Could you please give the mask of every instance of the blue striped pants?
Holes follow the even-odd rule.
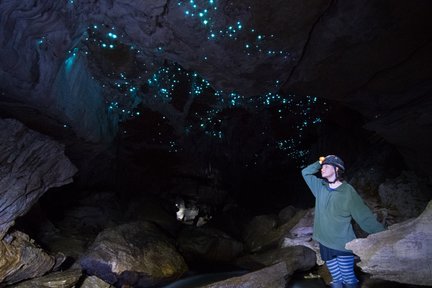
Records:
[[[354,270],[354,255],[348,256],[338,256],[335,258],[326,261],[327,267],[332,277],[333,283],[343,282],[345,284],[355,284],[359,282],[355,275]]]

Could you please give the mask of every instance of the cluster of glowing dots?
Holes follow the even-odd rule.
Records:
[[[172,100],[174,90],[180,82],[179,78],[179,73],[184,71],[180,71],[178,67],[163,67],[155,72],[155,73],[148,78],[147,83],[153,93],[152,97],[158,100],[163,102],[168,103]]]
[[[174,63],[161,68],[145,80],[150,90],[144,95],[136,89],[139,84],[134,80],[127,79],[126,73],[120,73],[112,85],[130,99],[139,99],[147,104],[158,102],[169,105],[175,96],[177,87],[187,81],[188,93],[189,97],[199,97],[203,95],[211,95],[216,99],[217,103],[211,107],[216,107],[200,113],[195,113],[194,117],[197,123],[189,123],[185,129],[186,133],[199,129],[207,135],[223,141],[224,133],[220,127],[224,120],[217,117],[223,110],[228,108],[241,107],[253,111],[263,110],[276,107],[279,119],[283,121],[285,116],[294,115],[306,120],[294,124],[299,133],[294,138],[278,140],[274,143],[276,148],[286,152],[289,157],[301,159],[308,152],[297,149],[301,142],[303,130],[307,127],[318,123],[322,120],[311,112],[311,107],[319,102],[316,97],[308,97],[302,100],[295,97],[283,97],[279,94],[270,92],[258,97],[245,97],[234,91],[230,92],[213,89],[210,83],[195,72],[189,72]],[[102,49],[115,49],[121,35],[116,35],[114,27],[102,34],[97,24],[89,29],[91,36],[86,38],[87,41],[92,41]],[[209,9],[200,10],[194,1],[182,2],[178,5],[190,5],[192,9],[186,14],[191,17],[199,17],[203,19],[203,24],[211,26],[210,21],[211,19]],[[121,104],[117,101],[109,102],[108,111],[122,114],[120,121],[141,115],[138,111],[133,112],[135,106],[129,109],[121,108]],[[231,26],[224,30],[219,30],[219,37],[234,35],[244,28],[239,20],[235,26]],[[169,140],[168,144],[170,152],[177,152],[181,150],[174,140]],[[207,1],[208,5],[215,6],[211,8],[216,11],[215,1]],[[259,34],[256,41],[263,41],[265,36]],[[71,51],[71,57],[75,57],[77,50]],[[279,81],[275,81],[275,90],[280,85]],[[251,44],[245,44],[246,49],[252,48]],[[158,47],[158,51],[163,51],[162,47]],[[104,39],[99,39],[101,34]],[[134,52],[139,53],[139,49]],[[269,53],[273,55],[277,53]]]
[[[98,25],[94,25],[88,28],[90,35],[87,36],[85,40],[88,41],[91,39],[103,48],[115,49],[116,48],[116,44],[118,40],[119,36],[115,33],[115,27],[110,28],[113,31],[107,31],[104,39],[99,39],[98,35],[97,34],[102,30],[100,26]]]
[[[295,138],[276,140],[274,144],[278,150],[285,151],[287,155],[292,158],[302,159],[306,155],[307,151],[297,149],[302,143],[302,139],[305,128],[315,125],[321,122],[321,118],[314,113],[311,107],[318,104],[326,104],[319,101],[317,97],[309,96],[304,98],[291,95],[284,97],[276,93],[268,93],[259,97],[245,97],[237,93],[233,92],[228,93],[221,90],[214,91],[209,82],[200,76],[195,72],[189,72],[175,64],[170,66],[161,68],[148,78],[147,82],[150,88],[149,95],[141,96],[145,99],[153,98],[153,101],[169,105],[175,96],[175,90],[183,81],[187,81],[189,89],[188,93],[189,97],[197,97],[211,94],[218,103],[212,107],[217,107],[206,111],[194,112],[193,118],[197,121],[189,124],[185,128],[185,133],[188,134],[192,131],[201,131],[206,135],[224,141],[224,133],[221,129],[221,125],[224,120],[218,117],[225,109],[239,107],[247,109],[251,111],[262,111],[267,109],[276,108],[279,120],[283,122],[286,116],[289,118],[304,119],[295,123],[290,123],[298,132]],[[169,142],[170,152],[179,152],[179,147],[173,140]],[[118,109],[118,103],[114,102],[114,105],[112,109]],[[129,91],[137,92],[132,87]],[[140,116],[133,113],[129,116]]]
[[[140,102],[141,102],[139,92],[137,86],[137,79],[129,79],[125,72],[119,73],[108,73],[108,79],[115,79],[110,83],[102,84],[103,89],[108,86],[116,90],[125,97],[121,99],[121,103],[117,100],[108,103],[108,112],[119,116],[120,121],[126,120],[132,117],[140,116],[140,111],[133,111],[135,106]],[[85,44],[87,45],[90,43],[102,49],[115,50],[122,42],[119,40],[125,36],[123,35],[119,35],[116,31],[115,27],[109,27],[103,24],[95,24],[88,27],[87,31],[84,35],[84,42],[89,42]],[[132,47],[130,48],[135,54],[140,52]],[[89,54],[86,50],[84,54]]]
[[[238,40],[244,38],[239,35],[241,33],[247,33],[248,39],[254,39],[243,44],[244,52],[249,56],[255,55],[258,53],[264,53],[269,56],[281,56],[285,59],[288,59],[289,53],[285,51],[281,50],[264,48],[265,40],[275,38],[275,34],[267,35],[257,32],[255,28],[248,27],[239,19],[227,25],[218,24],[218,13],[217,0],[200,1],[188,0],[183,1],[179,0],[176,4],[183,8],[185,17],[199,20],[205,30],[206,29],[208,34],[207,38],[208,40],[227,39]]]

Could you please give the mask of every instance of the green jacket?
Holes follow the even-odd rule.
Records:
[[[368,233],[376,233],[384,230],[384,226],[377,221],[375,216],[365,204],[354,188],[345,181],[338,187],[334,190],[329,188],[329,184],[325,181],[313,175],[320,170],[321,166],[318,161],[301,170],[304,179],[315,197],[315,207],[313,239],[330,248],[342,251],[351,251],[344,248],[346,243],[356,238],[352,227],[351,220],[353,219],[359,224],[362,229]]]

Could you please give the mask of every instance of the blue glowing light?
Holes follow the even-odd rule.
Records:
[[[72,68],[72,67],[75,62],[76,61],[79,49],[77,48],[75,48],[71,51],[69,51],[69,56],[65,61],[65,66],[66,72],[70,72]]]
[[[119,37],[117,35],[111,32],[108,33],[108,37],[109,37],[113,39],[117,39]]]
[[[221,143],[225,140],[228,124],[222,115],[226,110],[245,109],[251,113],[270,112],[275,123],[291,131],[296,131],[295,136],[288,134],[279,135],[265,145],[282,151],[290,157],[300,158],[307,154],[307,150],[301,149],[303,138],[307,128],[321,123],[323,113],[318,113],[313,109],[317,105],[324,105],[320,99],[314,96],[300,97],[293,95],[282,96],[277,93],[269,92],[257,97],[245,97],[234,91],[215,90],[209,82],[194,71],[188,71],[176,63],[168,63],[150,74],[143,73],[138,76],[132,76],[125,72],[109,73],[112,83],[105,82],[102,87],[115,90],[117,94],[107,99],[107,110],[111,115],[115,115],[121,121],[137,117],[146,117],[136,108],[140,105],[151,107],[158,107],[162,111],[170,111],[181,96],[188,99],[183,102],[190,103],[200,102],[201,97],[206,97],[214,101],[205,110],[192,112],[184,123],[183,132],[188,134],[197,133],[214,138],[216,142]],[[230,23],[224,27],[217,23],[216,6],[215,1],[204,1],[196,2],[192,0],[187,2],[183,1],[178,2],[179,9],[184,9],[188,19],[195,19],[207,28],[209,40],[216,41],[222,38],[235,40],[241,33],[249,33],[248,42],[243,44],[244,50],[249,55],[256,55],[262,53],[268,57],[288,56],[290,54],[281,50],[265,48],[266,40],[275,36],[267,36],[263,33],[258,33],[240,20]],[[86,41],[91,42],[100,49],[116,49],[120,47],[123,36],[119,33],[114,33],[115,29],[95,24],[89,28],[89,36]],[[171,152],[181,151],[181,143],[171,140],[162,143],[169,146]],[[77,57],[78,49],[73,50],[66,61],[66,67],[71,67]],[[140,51],[131,44],[127,51],[133,56],[139,55]],[[277,91],[281,84],[280,80],[273,80],[274,87],[273,91]],[[163,53],[164,47],[160,46],[154,52]],[[266,131],[256,131],[267,138]],[[205,61],[209,57],[200,55]],[[143,72],[148,70],[141,67]]]

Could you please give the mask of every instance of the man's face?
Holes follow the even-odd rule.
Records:
[[[323,164],[321,168],[321,174],[323,178],[331,178],[335,173],[335,168],[332,166],[327,164]]]

